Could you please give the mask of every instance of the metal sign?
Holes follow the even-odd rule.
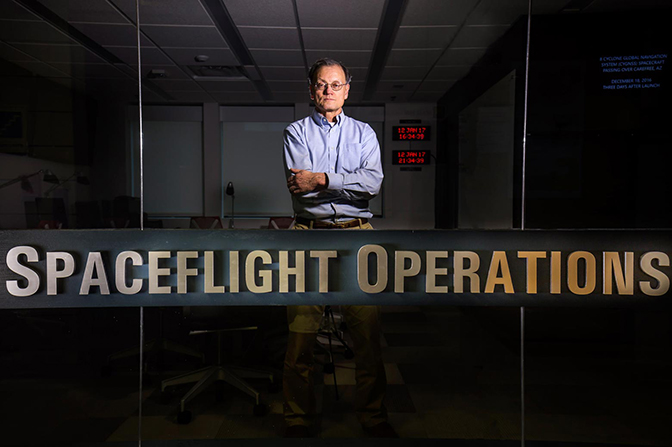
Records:
[[[258,230],[87,230],[35,231],[0,231],[0,308],[108,307],[157,306],[331,304],[524,306],[665,304],[670,295],[672,240],[670,231],[366,231],[332,230],[296,231]]]

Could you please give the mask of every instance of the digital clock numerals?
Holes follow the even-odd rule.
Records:
[[[393,132],[392,136],[394,141],[430,141],[431,126],[393,126]]]
[[[394,153],[393,164],[416,165],[424,165],[429,164],[429,151],[393,151]]]
[[[423,140],[426,138],[426,134],[427,128],[425,127],[398,127],[398,136],[399,140]]]

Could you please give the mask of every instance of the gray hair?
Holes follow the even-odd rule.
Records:
[[[315,81],[315,77],[319,69],[325,66],[340,66],[345,74],[346,84],[350,84],[352,77],[347,67],[339,61],[333,59],[327,58],[322,58],[314,62],[309,71],[308,83],[312,85]]]

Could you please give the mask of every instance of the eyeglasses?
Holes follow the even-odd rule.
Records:
[[[348,83],[343,84],[335,82],[331,84],[323,83],[319,83],[319,82],[313,85],[314,86],[316,90],[322,90],[328,87],[335,91],[340,91],[344,86],[348,84]]]

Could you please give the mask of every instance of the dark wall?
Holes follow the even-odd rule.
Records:
[[[653,54],[670,54],[669,9],[646,13],[533,16],[531,38],[527,133],[526,196],[526,228],[667,228],[672,226],[672,185],[667,179],[667,172],[672,161],[669,126],[672,116],[670,109],[670,68],[662,64],[662,70],[624,73],[604,73],[601,58],[616,56],[639,56]],[[519,82],[524,79],[526,19],[522,19],[492,48],[475,69],[440,101],[443,118],[438,150],[444,182],[437,182],[437,204],[451,203],[437,207],[437,228],[454,228],[456,220],[457,162],[457,114],[512,68],[516,68]],[[524,83],[516,82],[516,166],[514,191],[521,191]],[[602,88],[614,79],[640,79],[651,78],[657,88],[625,87],[613,90]],[[515,202],[514,216],[520,216],[520,192]]]
[[[609,57],[669,54],[669,13],[657,11],[648,13],[540,17],[534,21],[536,31],[532,36],[529,94],[528,141],[527,226],[534,228],[576,228],[672,227],[672,207],[669,200],[672,188],[666,174],[672,161],[670,146],[670,68],[663,64],[661,71],[604,72],[601,65]],[[624,79],[653,79],[649,84],[660,84],[658,88],[639,88]],[[617,90],[605,89],[604,85],[622,87]]]

